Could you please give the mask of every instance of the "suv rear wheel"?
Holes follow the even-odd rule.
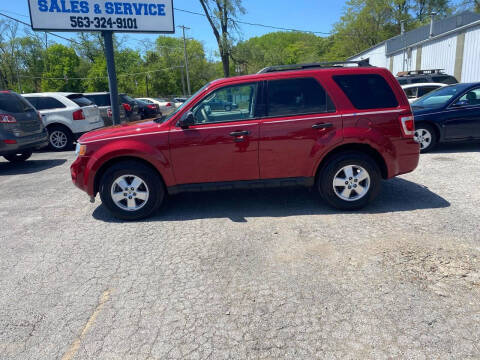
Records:
[[[327,203],[336,208],[344,210],[353,210],[361,208],[365,206],[373,200],[378,194],[381,184],[381,179],[379,167],[372,158],[362,153],[356,152],[347,152],[336,155],[329,160],[319,175],[318,184],[318,188],[321,195]]]
[[[112,213],[115,217],[126,220],[137,220],[148,217],[159,208],[163,201],[165,196],[165,192],[163,184],[160,178],[156,172],[144,164],[134,161],[122,161],[109,168],[102,177],[100,185],[100,196],[103,203]]]
[[[32,153],[31,151],[27,151],[25,152],[18,153],[7,155],[5,155],[4,158],[9,161],[14,163],[23,162],[27,160],[27,159],[31,157]]]
[[[49,138],[48,136],[50,150],[58,151],[62,151],[70,149],[73,143],[73,137],[69,129],[64,126],[60,125],[52,125],[48,129]]]

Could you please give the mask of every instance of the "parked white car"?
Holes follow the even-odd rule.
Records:
[[[172,99],[174,103],[174,106],[177,108],[181,106],[182,104],[188,100],[188,98],[182,97],[177,97]]]
[[[174,103],[165,99],[157,98],[143,97],[145,98],[137,98],[137,100],[140,100],[145,102],[148,104],[158,104],[162,115],[168,115],[175,111],[176,109]]]
[[[403,85],[401,87],[405,92],[407,96],[409,102],[412,103],[421,97],[432,91],[437,89],[441,87],[447,86],[447,84],[439,83],[415,83],[411,84]]]
[[[52,150],[59,151],[66,150],[72,147],[74,141],[78,139],[81,135],[87,132],[105,126],[98,108],[94,103],[79,93],[59,92],[47,92],[43,93],[22,94],[40,113],[43,121],[48,131],[49,137],[49,145]]]

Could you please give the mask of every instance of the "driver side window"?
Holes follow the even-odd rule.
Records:
[[[195,124],[216,123],[222,122],[237,121],[253,119],[255,116],[255,109],[258,85],[255,83],[249,83],[221,88],[209,94],[194,107],[192,111],[195,119]]]
[[[461,106],[471,106],[480,105],[480,88],[476,88],[478,89],[473,89],[469,91],[464,95],[457,101],[457,104]]]

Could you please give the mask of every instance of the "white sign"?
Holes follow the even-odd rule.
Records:
[[[82,31],[140,32],[173,33],[175,29],[173,10],[173,0],[55,0],[29,0],[30,16],[33,30]]]

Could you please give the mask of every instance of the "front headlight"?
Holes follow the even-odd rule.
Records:
[[[75,152],[76,156],[81,156],[85,155],[86,151],[86,145],[83,145],[77,142]]]

